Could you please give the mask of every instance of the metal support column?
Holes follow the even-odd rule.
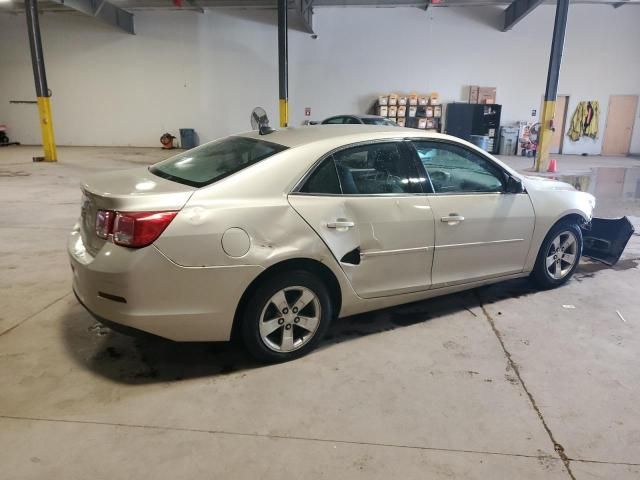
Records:
[[[279,61],[278,65],[279,77],[279,101],[280,127],[288,127],[288,4],[287,0],[278,0],[278,57]]]
[[[555,106],[557,94],[557,89],[562,58],[569,5],[569,0],[557,0],[556,13],[553,34],[547,80],[541,123],[540,136],[538,144],[536,163],[536,171],[543,171],[548,168],[549,160],[549,151],[554,129],[553,121],[555,113]]]
[[[44,158],[38,157],[34,158],[34,161],[39,160],[49,161],[53,162],[57,161],[57,155],[52,122],[50,103],[50,95],[47,83],[42,48],[38,14],[37,0],[25,0],[25,6],[29,39],[37,99],[44,154]]]

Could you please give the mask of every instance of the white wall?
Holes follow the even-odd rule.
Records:
[[[249,113],[254,106],[262,105],[277,124],[277,44],[274,11],[243,11],[213,10],[203,14],[192,12],[136,12],[136,36],[129,36],[82,15],[54,13],[42,15],[41,22],[57,140],[61,145],[123,145],[156,146],[163,131],[177,132],[179,127],[194,127],[203,141],[249,128]],[[427,13],[417,8],[317,8],[314,20],[318,39],[294,30],[290,34],[290,93],[292,125],[304,121],[304,107],[311,107],[314,120],[338,113],[366,111],[380,92],[439,91],[444,102],[465,100],[467,84],[497,86],[498,103],[503,104],[503,123],[531,119],[531,109],[539,110],[545,84],[555,7],[542,5],[512,30],[504,34],[495,27],[501,22],[501,10],[496,7],[456,8],[432,8]],[[599,153],[609,94],[640,94],[640,8],[635,6],[571,5],[559,93],[570,95],[569,116],[579,100],[599,100],[602,108],[599,140],[565,141],[565,153]],[[24,143],[40,143],[35,105],[9,105],[10,99],[35,99],[24,16],[0,15],[0,123],[9,123],[12,137]],[[631,151],[640,153],[640,120],[636,121]]]

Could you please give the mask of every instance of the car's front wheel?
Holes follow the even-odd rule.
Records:
[[[538,284],[544,288],[553,288],[562,285],[570,279],[578,265],[582,252],[583,243],[581,230],[578,224],[570,222],[564,222],[554,226],[546,236],[540,249],[532,275]]]
[[[242,319],[242,333],[245,345],[251,354],[258,360],[264,362],[281,362],[300,357],[314,349],[322,338],[328,327],[333,315],[333,308],[330,295],[324,284],[312,273],[305,271],[293,271],[281,273],[264,281],[250,297]]]

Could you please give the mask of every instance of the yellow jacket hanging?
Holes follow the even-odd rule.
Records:
[[[599,101],[583,101],[578,104],[572,117],[567,135],[572,141],[576,141],[582,136],[587,136],[595,139],[598,135],[599,117]]]

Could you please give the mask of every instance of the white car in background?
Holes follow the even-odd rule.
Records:
[[[82,217],[70,235],[68,248],[73,270],[73,287],[80,302],[100,320],[180,341],[225,341],[237,330],[251,353],[261,361],[281,361],[298,357],[315,348],[333,319],[530,275],[544,288],[559,286],[572,276],[583,250],[582,226],[590,222],[596,199],[564,183],[523,176],[470,143],[444,135],[387,126],[325,125],[239,134],[211,142],[149,167],[99,174],[83,183]]]
[[[388,118],[376,115],[354,114],[346,114],[342,115],[338,115],[326,118],[319,124],[328,125],[344,124],[355,125],[372,125],[393,126],[397,126],[396,122]]]

